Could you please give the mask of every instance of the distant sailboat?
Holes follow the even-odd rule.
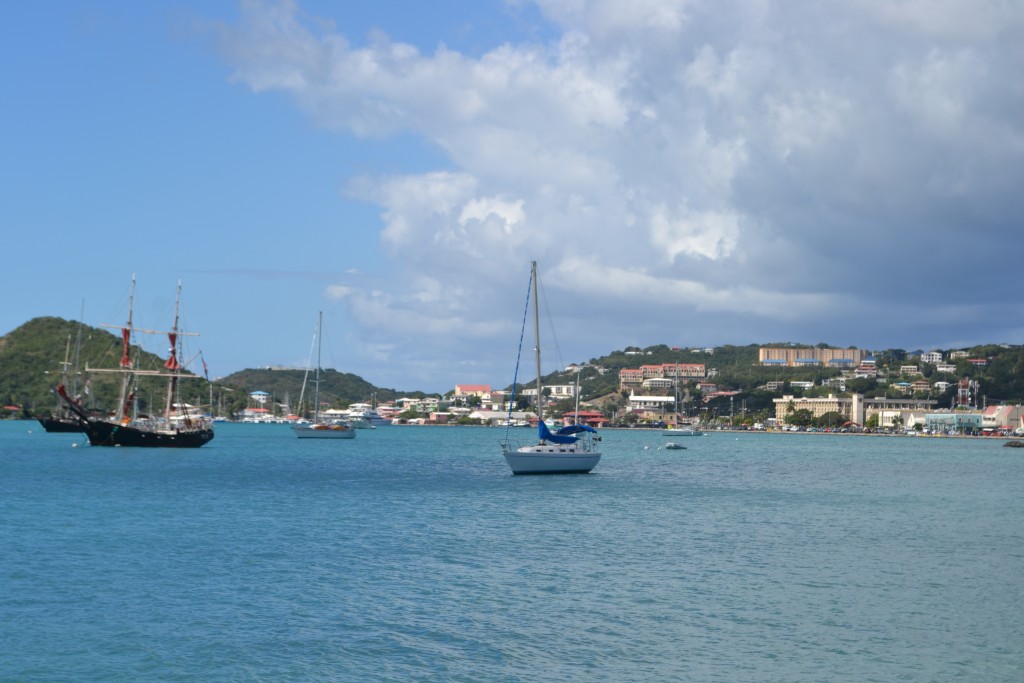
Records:
[[[322,312],[319,313],[316,335],[317,357],[314,384],[314,408],[312,420],[309,424],[297,424],[292,427],[298,438],[349,439],[355,438],[356,432],[352,427],[343,421],[336,420],[326,421],[321,419],[320,410],[319,389],[320,381]],[[305,379],[300,397],[300,406],[305,392]]]
[[[589,473],[602,457],[595,444],[596,430],[586,425],[570,425],[552,433],[544,421],[544,401],[541,372],[539,321],[537,285],[537,265],[535,261],[531,263],[531,279],[528,294],[532,291],[532,303],[534,323],[538,425],[539,443],[515,448],[509,440],[508,425],[502,445],[503,455],[514,474],[540,474]],[[511,409],[514,399],[514,394],[510,401],[507,425],[511,424]],[[517,385],[514,378],[513,388]]]
[[[690,427],[683,427],[679,426],[678,400],[678,381],[675,381],[675,388],[674,405],[676,408],[675,419],[675,423],[662,431],[662,435],[667,436],[689,437],[696,436],[702,436],[705,434],[698,429]]]

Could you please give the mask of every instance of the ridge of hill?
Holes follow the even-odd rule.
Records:
[[[0,397],[9,405],[16,405],[34,413],[49,411],[58,402],[52,390],[63,381],[67,382],[70,391],[85,394],[86,388],[83,373],[75,371],[76,341],[81,340],[77,350],[78,366],[116,367],[122,352],[122,340],[109,331],[56,317],[40,317],[31,320],[0,338]],[[115,375],[96,375],[88,380],[87,406],[110,406],[116,401],[119,391],[119,381]],[[161,368],[163,359],[138,348],[135,359],[138,368]],[[156,389],[155,378],[144,378],[139,387],[147,394]],[[69,363],[68,374],[64,375],[63,369],[65,362]]]
[[[275,403],[287,402],[293,411],[297,409],[304,381],[307,385],[305,401],[311,398],[313,377],[311,372],[307,379],[305,369],[262,369],[245,369],[216,380],[216,384],[228,390],[234,390],[247,396],[251,391],[263,391],[270,394]],[[320,372],[320,401],[338,408],[356,402],[385,402],[404,396],[420,398],[427,395],[422,391],[403,392],[390,388],[377,387],[356,374],[340,372],[334,369],[322,368]]]
[[[717,372],[713,380],[721,388],[740,392],[734,400],[745,401],[748,408],[771,405],[771,398],[784,392],[807,395],[835,390],[821,386],[822,380],[841,375],[840,369],[824,367],[767,367],[758,363],[758,349],[763,346],[810,346],[786,342],[740,346],[726,345],[707,349],[675,348],[660,344],[647,347],[630,347],[578,364],[581,399],[615,407],[625,401],[619,390],[619,369],[671,363],[701,363]],[[46,413],[57,403],[52,390],[60,381],[66,356],[74,364],[74,341],[80,338],[79,367],[116,367],[123,346],[119,336],[106,330],[55,317],[38,317],[0,337],[0,398],[6,405],[21,406],[24,412]],[[242,370],[216,380],[210,385],[200,381],[187,384],[188,401],[200,405],[214,404],[217,414],[230,414],[247,407],[250,391],[266,391],[276,403],[291,402],[290,410],[297,412],[306,370],[261,368]],[[1024,401],[1024,346],[987,344],[965,348],[968,357],[955,360],[955,372],[939,375],[934,365],[920,364],[924,380],[969,378],[981,383],[981,396],[990,403]],[[421,391],[403,391],[375,386],[357,375],[330,369],[321,369],[320,396],[325,403],[338,407],[361,401],[385,402],[402,396],[423,397],[429,394]],[[118,399],[118,378],[114,375],[92,375],[86,406],[108,408]],[[873,352],[880,371],[895,379],[904,363],[916,363],[919,352],[889,349]],[[893,387],[874,380],[859,379],[847,381],[848,390],[869,395],[883,395]],[[140,408],[163,394],[163,385],[158,378],[139,378]],[[544,386],[575,384],[578,376],[574,368],[545,375]],[[162,368],[163,358],[138,348],[134,354],[138,368]],[[816,385],[812,391],[793,390],[788,383],[809,380]],[[760,388],[773,381],[785,384],[781,390],[770,391]],[[941,405],[948,405],[949,391],[942,395],[930,395]],[[85,377],[73,373],[67,380],[71,386]],[[681,395],[694,389],[692,382],[680,386]],[[532,378],[519,386],[531,386]]]
[[[0,337],[0,398],[5,405],[20,406],[25,415],[49,412],[57,403],[53,389],[64,380],[71,390],[83,394],[86,407],[110,408],[117,401],[120,384],[117,375],[90,374],[87,395],[85,373],[75,370],[76,345],[78,359],[77,368],[93,367],[117,367],[122,351],[122,338],[110,331],[57,317],[37,317]],[[297,403],[301,392],[305,370],[246,369],[214,381],[211,385],[193,381],[183,388],[189,402],[199,405],[208,405],[212,396],[218,411],[226,414],[246,408],[249,391],[263,390],[280,399],[290,395]],[[377,398],[381,402],[401,395],[424,396],[423,392],[400,393],[393,389],[377,387],[353,374],[322,368],[320,393],[323,401],[340,405]],[[165,381],[151,377],[139,377],[139,403],[141,408],[163,396]],[[140,369],[161,369],[165,359],[133,345],[135,366]],[[62,374],[65,361],[70,365],[68,376]]]

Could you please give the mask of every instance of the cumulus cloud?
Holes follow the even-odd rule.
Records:
[[[1017,83],[1024,66],[1024,6],[1004,2],[860,0],[848,3],[678,0],[536,2],[557,37],[545,43],[501,43],[473,56],[439,44],[428,50],[376,34],[362,42],[345,32],[344,8],[328,20],[307,16],[298,2],[245,2],[243,21],[225,30],[223,44],[235,80],[259,92],[284,92],[320,126],[366,138],[413,135],[444,153],[445,168],[349,179],[345,194],[380,207],[380,241],[394,269],[389,288],[370,292],[350,283],[331,290],[386,353],[400,354],[427,339],[448,342],[453,360],[468,356],[460,340],[486,341],[507,333],[528,261],[537,257],[560,299],[596,320],[591,335],[569,340],[583,358],[610,350],[605,342],[702,344],[831,338],[845,344],[930,345],[966,333],[942,332],[932,322],[951,306],[991,305],[984,286],[1013,280],[1016,267],[1004,245],[1016,241],[1024,180],[1024,92]],[[687,329],[672,338],[627,339],[621,328],[642,329],[650,318],[687,320]],[[1019,335],[1019,328],[989,326],[991,338]],[[724,331],[741,330],[744,339],[723,338]],[[1002,300],[1017,316],[1020,305]]]

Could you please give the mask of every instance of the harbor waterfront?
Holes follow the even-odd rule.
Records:
[[[761,681],[1024,680],[1024,457],[1002,439],[896,438],[723,432],[686,440],[686,450],[668,450],[659,431],[603,431],[603,459],[590,475],[512,476],[498,448],[504,428],[398,426],[361,432],[355,440],[298,440],[288,425],[218,424],[217,438],[202,449],[91,448],[82,434],[45,432],[35,421],[2,421],[0,436],[0,681],[270,681]]]

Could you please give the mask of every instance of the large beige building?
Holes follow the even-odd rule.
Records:
[[[657,365],[643,365],[639,368],[624,368],[619,371],[620,390],[639,388],[645,384],[645,380],[658,379],[685,380],[702,379],[706,376],[705,364],[677,363],[668,363]]]
[[[777,424],[787,424],[787,416],[792,412],[807,409],[815,418],[819,418],[827,413],[834,412],[841,414],[847,420],[863,426],[867,418],[877,415],[899,414],[932,410],[936,404],[935,400],[867,398],[860,394],[841,397],[830,394],[826,397],[800,398],[789,395],[773,399]]]
[[[843,367],[854,368],[860,365],[862,361],[868,354],[862,350],[854,348],[849,349],[802,347],[760,347],[759,352],[759,362],[763,365],[776,365],[792,367],[824,365],[832,367]]]

